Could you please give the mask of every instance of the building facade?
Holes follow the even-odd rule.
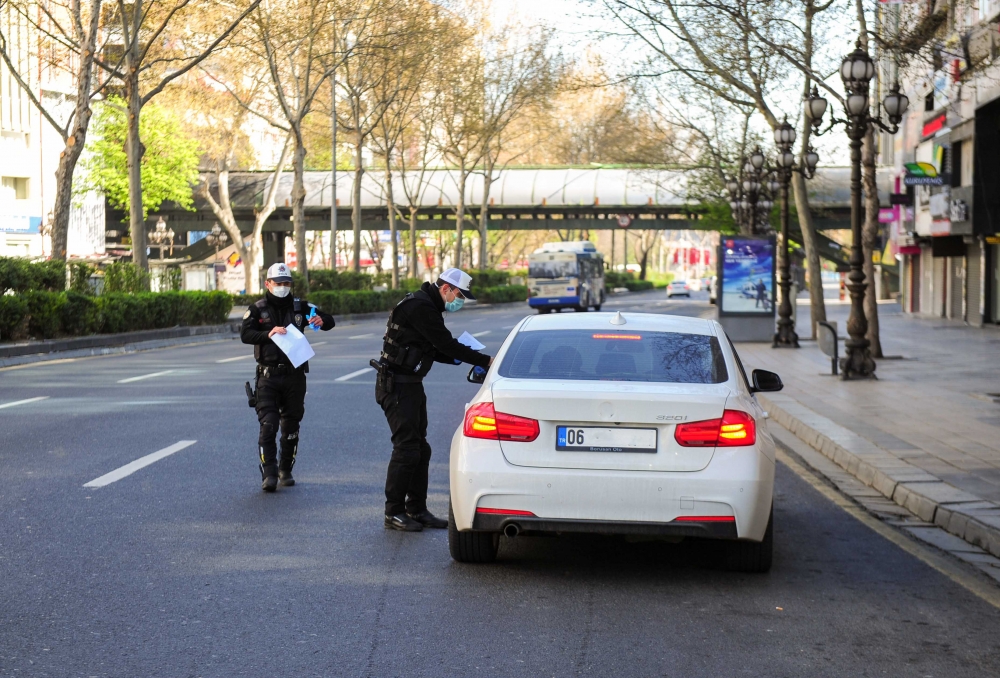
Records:
[[[930,36],[920,49],[927,56],[926,67],[913,70],[903,84],[911,105],[900,132],[893,141],[894,181],[894,219],[890,226],[890,237],[901,266],[901,300],[904,312],[963,321],[971,325],[1000,324],[1000,33],[1000,0],[980,0],[979,4],[954,0],[934,0],[905,8],[917,13],[914,34]]]

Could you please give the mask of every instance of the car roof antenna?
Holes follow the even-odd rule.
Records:
[[[613,317],[610,321],[611,324],[616,325],[625,325],[627,322],[619,310]]]

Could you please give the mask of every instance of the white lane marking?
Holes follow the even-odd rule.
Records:
[[[507,326],[504,326],[500,329],[505,329],[510,330],[508,329],[512,329],[517,326],[515,325],[511,325]]]
[[[483,335],[489,334],[492,332],[489,330],[485,330],[487,331],[483,331],[476,333],[474,333],[470,336],[476,337],[485,336]]]
[[[337,378],[333,381],[338,382],[344,382],[367,373],[376,371],[373,368],[369,367],[348,374]]]
[[[372,333],[368,333],[370,334],[366,334],[351,336],[347,338],[351,339],[362,339],[371,337],[376,336]]]
[[[320,341],[318,342],[311,342],[311,346],[318,346],[323,345],[327,343],[326,341]]]
[[[120,380],[117,383],[121,384],[134,382],[164,375],[174,372],[176,370],[167,370],[159,372],[148,374]]]
[[[86,483],[83,487],[90,488],[102,487],[122,479],[147,466],[157,461],[173,454],[197,442],[193,440],[182,440],[170,446],[135,460],[117,469]]]
[[[217,363],[227,363],[245,359],[253,357],[253,354],[244,355],[225,359],[215,361]]]
[[[0,409],[4,409],[7,408],[39,401],[44,400],[49,398],[49,396],[41,396],[28,399],[17,401],[7,403],[0,405]]]

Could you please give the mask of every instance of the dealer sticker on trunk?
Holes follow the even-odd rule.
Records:
[[[556,451],[631,453],[657,453],[657,429],[557,426]]]

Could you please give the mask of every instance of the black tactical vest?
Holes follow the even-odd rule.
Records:
[[[266,296],[253,304],[260,310],[261,322],[258,329],[268,332],[276,326],[286,327],[294,324],[301,332],[308,323],[305,316],[302,301],[296,297],[290,307],[283,309],[277,309],[269,305]],[[254,346],[254,355],[257,362],[263,365],[278,365],[285,357],[282,351],[272,343]]]

